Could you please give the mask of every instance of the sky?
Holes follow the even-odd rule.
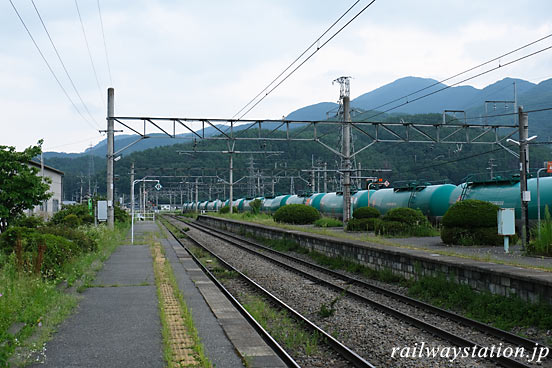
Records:
[[[31,1],[27,0],[11,0],[15,6],[46,59],[77,109],[73,106],[52,75],[8,0],[0,2],[0,106],[2,113],[0,145],[15,146],[19,151],[44,139],[44,151],[82,152],[106,137],[97,131],[106,129],[106,103],[108,86],[115,88],[115,116],[231,118],[311,44],[356,1],[350,0],[248,0],[232,1],[77,0],[91,57],[88,52],[75,0],[33,0],[87,110],[82,105],[59,61]],[[331,82],[339,76],[351,76],[351,99],[405,76],[444,79],[552,33],[552,2],[548,0],[488,0],[476,1],[454,0],[377,0],[354,20],[248,114],[245,119],[278,119],[303,106],[325,101],[338,102],[339,87]],[[535,83],[552,78],[552,49],[466,82],[479,89],[506,77],[520,78]],[[552,37],[466,75],[472,75],[552,45]],[[336,27],[320,40],[319,46],[371,1],[361,0]],[[98,5],[100,5],[105,37],[105,49]]]

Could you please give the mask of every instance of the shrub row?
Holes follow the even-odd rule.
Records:
[[[317,220],[321,217],[320,213],[315,208],[302,204],[291,204],[282,207],[277,210],[274,214],[274,220],[277,222],[282,222],[292,224],[311,224]]]
[[[498,235],[497,228],[497,214],[499,207],[489,202],[477,200],[465,200],[456,203],[450,207],[444,216],[442,221],[441,238],[445,244],[450,244],[467,246],[480,245],[489,245],[498,246],[503,243],[503,237]]]

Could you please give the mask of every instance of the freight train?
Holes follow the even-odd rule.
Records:
[[[392,208],[405,207],[421,210],[430,220],[439,221],[451,205],[461,200],[474,199],[491,202],[503,208],[515,208],[516,218],[521,219],[521,202],[519,177],[510,179],[496,179],[485,181],[476,181],[463,183],[457,186],[450,184],[435,185],[425,184],[413,184],[400,187],[380,189],[361,190],[352,194],[352,210],[367,206],[376,207],[383,215]],[[261,211],[267,213],[273,213],[281,207],[290,204],[304,204],[314,207],[325,216],[341,218],[343,214],[343,193],[333,192],[331,193],[317,193],[309,195],[295,195],[289,194],[272,197],[258,197],[261,201]],[[552,208],[552,177],[539,178],[541,215],[543,218],[545,206]],[[192,202],[184,204],[184,211],[216,211],[229,204],[229,200],[222,201],[218,199],[214,201]],[[537,178],[530,178],[528,182],[528,189],[531,193],[531,200],[529,204],[529,218],[533,220],[537,219],[538,200],[537,189]],[[233,206],[240,212],[250,210],[250,202],[256,198],[239,198],[233,201]]]

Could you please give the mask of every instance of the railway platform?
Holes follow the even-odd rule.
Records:
[[[82,292],[82,298],[75,312],[60,325],[57,332],[44,348],[41,361],[31,367],[165,367],[166,363],[164,358],[162,329],[152,256],[149,245],[144,243],[148,233],[154,233],[164,249],[166,258],[170,263],[179,288],[189,309],[207,358],[215,367],[243,367],[246,361],[248,367],[284,367],[285,365],[209,279],[195,264],[185,251],[168,232],[165,237],[159,237],[159,228],[155,222],[146,222],[135,225],[135,245],[121,245],[105,263],[90,286]]]
[[[511,253],[505,255],[501,247],[447,247],[441,244],[438,238],[378,239],[369,237],[365,234],[334,234],[332,230],[322,234],[307,232],[299,228],[293,230],[267,226],[249,222],[202,215],[197,218],[200,223],[240,234],[248,234],[262,238],[291,240],[304,247],[330,256],[347,258],[372,268],[389,270],[394,274],[407,278],[445,275],[460,283],[467,284],[477,290],[505,296],[517,296],[526,301],[534,302],[541,301],[552,304],[552,259],[524,256],[518,246],[511,247]]]

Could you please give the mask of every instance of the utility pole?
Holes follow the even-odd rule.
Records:
[[[231,151],[229,154],[229,213],[233,213],[233,154]]]
[[[108,88],[108,93],[107,112],[108,116],[107,123],[107,197],[108,217],[107,221],[110,228],[114,228],[114,213],[113,192],[114,186],[113,182],[114,176],[114,120],[112,119],[114,116],[114,88]]]
[[[496,166],[498,165],[494,164],[495,159],[494,158],[490,158],[489,161],[489,167],[486,169],[490,170],[490,179],[492,180],[494,177],[494,167],[498,167]]]
[[[351,170],[350,153],[350,145],[351,127],[350,123],[351,121],[349,112],[350,100],[350,95],[345,95],[347,96],[343,96],[344,118],[343,150],[344,162],[344,169],[343,196],[344,200],[343,211],[343,220],[344,224],[349,221],[350,217],[351,209],[350,204],[351,206],[350,179]]]
[[[523,250],[527,249],[526,247],[529,241],[529,230],[528,207],[528,202],[531,200],[530,193],[527,189],[528,156],[528,114],[523,112],[523,106],[518,106],[519,128],[519,136],[520,158],[520,180],[521,202],[522,239],[522,246]]]
[[[324,181],[323,185],[324,189],[324,193],[327,193],[327,164],[325,161],[324,166],[324,172],[323,181]]]
[[[195,200],[197,206],[198,200],[199,185],[198,182],[199,178],[196,178],[195,183]],[[198,206],[197,208],[199,208]]]
[[[130,190],[131,194],[131,212],[134,213],[135,196],[134,189],[135,171],[134,166],[134,162],[132,162],[131,165],[131,179],[130,177],[131,186]]]

